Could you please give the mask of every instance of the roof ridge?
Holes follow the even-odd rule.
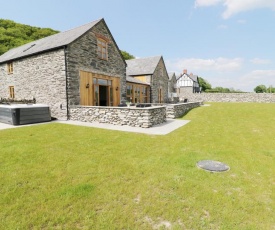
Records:
[[[0,56],[0,63],[7,62],[5,61],[13,60],[24,57],[24,56],[28,56],[48,50],[55,49],[62,46],[67,45],[74,41],[92,28],[101,21],[105,19],[101,18],[77,27],[61,32],[42,38],[30,42],[14,48],[8,51]],[[36,44],[35,47],[31,45]]]
[[[59,33],[63,33],[68,32],[72,30],[77,29],[81,27],[88,26],[86,25],[101,21],[101,20],[105,18],[99,18],[101,19],[94,20],[90,22],[84,24],[70,29],[64,31],[60,31]],[[47,37],[53,36],[51,35]],[[55,35],[54,33],[53,35]]]

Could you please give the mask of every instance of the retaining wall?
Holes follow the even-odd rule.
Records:
[[[172,118],[172,119],[181,117],[190,110],[194,108],[198,107],[203,103],[199,102],[190,102],[188,103],[170,104],[166,106],[166,117],[168,118]]]
[[[160,124],[166,121],[166,110],[165,106],[151,107],[144,108],[128,107],[109,107],[87,106],[79,106],[70,109],[70,120],[73,120],[87,122],[92,122],[107,123],[117,125],[126,125],[136,127],[149,128],[155,125]]]

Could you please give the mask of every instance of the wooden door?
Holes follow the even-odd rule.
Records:
[[[159,90],[158,95],[158,99],[159,103],[162,103],[162,90],[160,87],[159,89],[158,92]]]
[[[107,86],[106,85],[107,95],[107,105],[110,106],[117,106],[120,102],[120,78],[118,77],[112,77],[100,74],[90,73],[91,72],[80,71],[80,104],[82,105],[95,106],[99,106],[100,104],[99,102],[100,92],[99,88],[100,84],[98,84],[99,80],[109,80],[107,81],[112,83],[111,84]]]
[[[81,72],[80,77],[80,103],[81,105],[85,105],[89,106],[93,105],[93,86],[92,77],[91,73],[85,72]]]
[[[112,88],[111,90],[113,93],[113,106],[118,106],[119,103],[120,105],[120,90],[121,92],[120,83],[120,78],[116,77],[111,80],[113,80],[112,84]]]

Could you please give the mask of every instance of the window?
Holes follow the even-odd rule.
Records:
[[[149,87],[142,87],[141,90],[142,94],[141,92],[141,102],[146,103],[149,101],[148,98],[148,93],[149,89],[148,91]]]
[[[149,86],[147,86],[136,84],[127,83],[127,91],[126,95],[127,101],[129,101],[133,103],[148,103],[150,102],[149,93]]]
[[[9,92],[10,98],[14,99],[15,97],[14,86],[9,86]]]
[[[135,89],[134,93],[135,91],[135,97],[134,102],[136,103],[140,103],[140,87],[138,86],[136,86]]]
[[[98,38],[97,41],[97,53],[99,58],[102,59],[107,60],[108,58],[108,54],[107,49],[108,51],[108,45],[107,41],[104,40],[100,38]]]
[[[126,98],[127,96],[127,101],[132,102],[133,102],[132,99],[133,93],[133,89],[132,91],[133,87],[132,85],[128,85],[127,83],[127,93]]]
[[[7,62],[7,70],[8,74],[12,74],[13,72],[13,62],[9,62],[8,64]]]

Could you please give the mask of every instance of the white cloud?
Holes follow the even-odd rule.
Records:
[[[208,6],[216,5],[224,0],[196,0],[195,3],[195,7],[199,7]]]
[[[240,78],[239,83],[240,86],[249,87],[250,89],[254,89],[257,86],[262,84],[268,87],[271,85],[274,87],[275,85],[275,70],[254,70],[246,74]]]
[[[231,59],[225,58],[220,57],[216,59],[195,59],[197,58],[184,59],[170,60],[166,61],[167,68],[171,70],[172,71],[178,72],[182,72],[183,69],[186,69],[194,73],[199,74],[200,71],[216,71],[220,72],[229,71],[235,71],[241,68],[244,59],[238,58]]]
[[[222,3],[226,8],[222,15],[224,19],[228,19],[229,18],[233,15],[238,13],[256,9],[263,8],[270,8],[270,9],[275,11],[275,1],[273,0],[208,0],[196,0],[195,3],[195,7],[201,7],[217,5],[217,4]]]
[[[267,81],[267,80],[273,84],[275,84],[275,70],[254,70],[247,74],[242,77],[243,80],[254,81],[260,80]]]
[[[265,59],[255,58],[249,61],[254,64],[260,64],[258,65],[263,64],[270,64],[271,62],[271,60]]]
[[[221,86],[222,87],[238,89],[248,92],[253,92],[253,89],[257,86],[263,84],[267,86],[273,85],[275,88],[275,70],[253,70],[253,65],[251,66],[252,70],[247,69],[246,63],[244,59],[238,58],[234,58],[232,59],[220,57],[215,59],[203,59],[195,58],[171,60],[165,60],[166,66],[169,72],[176,72],[176,74],[182,73],[183,69],[187,69],[188,73],[192,73],[202,77],[208,81],[213,87]],[[271,62],[267,59],[254,58],[249,61],[255,64],[265,64]]]

